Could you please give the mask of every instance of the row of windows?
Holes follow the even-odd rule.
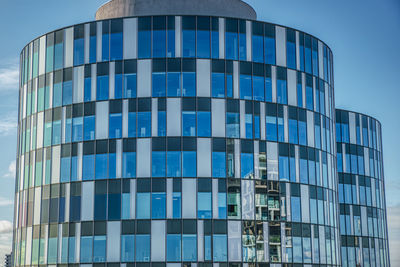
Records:
[[[336,142],[341,143],[355,144],[359,146],[363,146],[373,148],[376,150],[382,151],[381,138],[381,130],[380,123],[374,119],[370,117],[363,115],[345,111],[340,110],[336,110]]]
[[[337,167],[339,173],[346,173],[358,175],[364,175],[372,177],[379,179],[382,179],[382,172],[381,153],[371,148],[365,148],[360,146],[344,144],[339,143],[337,146]]]
[[[380,208],[384,208],[384,195],[382,183],[381,181],[372,178],[361,176],[348,175],[339,173],[339,199],[340,203],[353,204],[363,205],[376,207]]]
[[[186,179],[160,179],[116,180],[88,182],[46,186],[19,193],[19,212],[16,220],[19,226],[28,226],[51,222],[75,222],[91,220],[117,220],[134,218],[141,219],[191,218],[206,219],[252,219],[268,221],[289,221],[336,226],[335,193],[330,190],[315,186],[300,185],[296,183],[282,183],[266,181],[215,180],[203,178],[197,180],[184,178]]]
[[[221,19],[213,17],[196,17],[192,16],[174,17],[159,17],[143,17],[131,19],[117,19],[78,25],[62,30],[48,34],[30,43],[21,53],[21,85],[39,75],[66,67],[76,66],[84,64],[133,58],[163,58],[167,57],[208,58],[250,61],[288,67],[292,69],[297,69],[322,78],[328,82],[332,80],[332,53],[323,43],[306,34],[282,27],[264,23],[233,19]]]
[[[363,237],[364,238],[349,236],[342,236],[341,244],[342,244],[341,250],[341,254],[342,266],[347,267],[360,265],[363,266],[388,266],[388,257],[387,250],[388,252],[387,241],[380,239],[376,239],[370,238],[370,239]]]
[[[86,141],[105,138],[116,139],[124,137],[177,136],[194,137],[220,137],[267,140],[273,142],[284,142],[292,144],[306,145],[332,153],[333,140],[331,120],[324,116],[302,109],[267,103],[266,105],[257,102],[233,100],[211,100],[207,98],[161,99],[140,98],[127,101],[115,100],[108,102],[93,102],[53,109],[29,117],[20,124],[19,153],[22,154],[35,149],[63,143]]]
[[[378,209],[369,207],[365,207],[356,205],[352,205],[340,204],[340,229],[341,235],[345,235],[366,236],[378,238],[387,238],[386,233],[386,226],[385,211]]]
[[[149,139],[99,140],[95,142],[74,143],[45,149],[41,149],[21,157],[19,168],[19,185],[20,189],[52,183],[112,178],[157,177],[200,177],[262,179],[288,181],[334,188],[334,163],[331,154],[314,149],[299,146],[266,142],[254,142],[247,140],[239,140],[216,138],[212,139],[180,138],[153,138],[151,143]]]
[[[39,226],[18,231],[19,240],[15,243],[17,254],[17,263],[22,265],[31,263],[35,265],[40,264],[70,263],[113,262],[155,262],[159,261],[176,262],[224,262],[229,261],[234,262],[309,263],[337,265],[337,234],[334,228],[314,225],[294,223],[272,223],[248,221],[230,221],[206,220],[202,221],[188,220],[147,221],[143,220],[136,221],[108,222],[86,222],[79,224],[52,224]]]
[[[128,60],[109,63],[102,63],[61,70],[49,74],[43,75],[24,86],[20,96],[22,118],[41,111],[74,103],[126,98],[134,98],[138,96],[169,97],[179,97],[210,96],[214,98],[239,98],[245,100],[263,101],[302,107],[332,117],[332,89],[323,80],[281,67],[245,62],[236,62],[220,60],[204,61],[173,59],[163,60],[154,58],[151,69],[146,70],[140,60],[138,67],[136,60]],[[151,93],[147,91],[151,86]]]

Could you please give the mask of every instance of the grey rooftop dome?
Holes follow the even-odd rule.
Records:
[[[255,10],[246,3],[240,0],[111,0],[100,7],[96,13],[96,20],[108,19],[112,18],[132,16],[168,15],[202,15],[211,16],[232,17],[244,19],[250,19],[255,20],[257,16]]]

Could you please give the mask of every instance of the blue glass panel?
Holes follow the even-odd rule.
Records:
[[[166,74],[164,73],[153,73],[152,76],[152,96],[155,97],[161,97],[166,95]]]
[[[206,112],[198,111],[197,114],[197,122],[198,126],[197,131],[197,135],[200,137],[207,137],[211,136],[211,116],[210,112]]]
[[[246,34],[244,33],[239,33],[239,60],[244,61],[246,61],[246,51],[247,53],[246,44]]]
[[[164,219],[166,216],[166,194],[162,192],[153,192],[152,195],[152,219]]]
[[[233,113],[227,112],[226,114],[227,118],[227,122],[226,131],[227,131],[226,136],[230,138],[239,138],[239,121],[240,121],[238,113]]]
[[[74,42],[74,66],[75,66],[79,65],[84,64],[84,39],[82,38],[78,39],[75,39]]]
[[[226,157],[225,152],[213,152],[212,155],[212,167],[213,165],[212,176],[215,177],[222,178],[226,177]]]
[[[123,91],[122,84],[123,78],[122,74],[115,74],[114,79],[114,98],[117,99],[121,99],[122,97]]]
[[[78,179],[78,158],[77,156],[73,156],[72,158],[71,156],[71,181],[77,181]]]
[[[127,178],[136,177],[136,152],[124,152],[123,155],[123,178]]]
[[[138,112],[138,137],[147,137],[151,136],[151,112]]]
[[[82,179],[85,180],[93,180],[94,176],[94,155],[84,155],[83,158],[83,168]]]
[[[210,58],[210,31],[200,30],[198,30],[197,33],[197,57],[202,58]]]
[[[215,234],[213,236],[213,260],[218,262],[223,261],[227,261],[227,235]]]
[[[93,262],[105,262],[106,260],[106,236],[94,236],[93,247]]]
[[[68,82],[63,82],[62,99],[62,101],[63,105],[67,105],[72,104],[72,81],[66,81]]]
[[[277,103],[283,104],[287,104],[287,84],[286,80],[280,80],[278,77],[277,82]]]
[[[69,182],[70,178],[71,164],[71,158],[69,157],[62,157],[61,160],[61,164],[60,181],[63,182]]]
[[[97,50],[97,40],[96,35],[91,35],[89,41],[90,48],[89,59],[89,63],[94,63],[96,62]]]
[[[198,192],[198,218],[205,219],[211,219],[212,217],[212,198],[211,193],[207,192]]]
[[[272,116],[267,116],[266,119],[266,136],[268,141],[277,141],[277,118]]]
[[[177,96],[181,96],[181,73],[173,72],[169,72],[167,75],[167,96],[172,97]]]
[[[102,41],[102,61],[108,61],[109,59],[109,50],[110,46],[109,42],[110,37],[108,31],[108,29],[106,29],[103,28]],[[103,22],[103,26],[104,27],[106,23]],[[104,33],[105,30],[108,32],[106,33]],[[108,22],[107,25],[108,27]]]
[[[136,206],[137,212],[137,219],[149,219],[150,217],[150,193],[137,193],[137,202]],[[139,247],[139,243],[138,241],[138,245]]]
[[[254,177],[254,165],[253,154],[247,153],[241,153],[241,178],[245,178],[249,179]]]
[[[134,235],[122,235],[121,238],[121,262],[133,262],[134,260],[135,243],[135,239]]]
[[[297,222],[301,222],[301,209],[300,198],[298,197],[291,197],[291,203],[292,217],[292,221]]]
[[[280,180],[285,181],[289,181],[289,161],[288,157],[284,156],[279,156],[279,176]]]
[[[182,260],[185,261],[189,261],[193,262],[197,260],[197,237],[194,233],[193,235],[184,234],[182,238],[182,254],[183,252]]]
[[[212,73],[212,97],[218,97],[222,98],[225,97],[225,74],[223,73]]]
[[[84,117],[84,139],[85,141],[90,140],[94,140],[95,138],[95,117],[93,114],[92,116],[88,116]]]
[[[192,72],[183,72],[182,75],[182,95],[184,96],[188,96],[188,97],[192,96],[192,97],[196,96],[196,73]]]
[[[114,114],[110,114],[109,125],[109,138],[121,138],[122,134],[122,114],[120,113],[112,113]]]
[[[252,35],[252,43],[253,61],[256,62],[262,63],[264,62],[263,45],[263,37],[259,35]]]
[[[173,192],[173,212],[172,217],[175,218],[181,218],[181,205],[182,197],[180,192]]]
[[[293,144],[297,144],[298,142],[298,137],[297,124],[297,120],[291,119],[289,119],[289,142]]]
[[[182,114],[182,135],[185,136],[195,136],[196,134],[196,112],[194,111],[183,111]]]
[[[195,53],[196,49],[195,50],[196,45],[196,41],[195,43],[196,38],[196,34],[195,30],[182,30],[182,45],[183,57],[195,57]]]
[[[166,112],[164,111],[159,111],[158,114],[158,136],[166,136]]]
[[[137,78],[137,77],[136,73],[133,73],[129,74],[124,74],[124,98],[132,98],[136,97]]]
[[[91,78],[89,77],[90,78],[85,78],[84,81],[84,102],[88,102],[91,101]]]
[[[123,55],[123,33],[121,32],[114,32],[116,33],[111,33],[111,38],[110,42],[111,46],[110,53],[111,53],[110,58],[110,60],[118,60],[122,59]]]
[[[251,76],[249,75],[240,74],[240,98],[242,99],[251,100],[252,98],[252,83]]]
[[[226,35],[226,42],[225,40],[226,46],[226,59],[234,60],[238,60],[238,36],[237,32],[228,32],[227,30]]]
[[[196,152],[194,151],[183,151],[182,154],[183,160],[182,158],[183,164],[183,176],[186,177],[196,177],[197,171],[196,166],[197,166],[196,162],[197,164]]]
[[[252,114],[245,114],[245,137],[251,139],[253,138],[253,121]]]
[[[179,234],[168,234],[167,237],[167,261],[174,262],[181,261],[181,235]]]
[[[128,115],[128,137],[136,137],[136,112],[129,112]]]
[[[229,97],[233,97],[233,75],[231,74],[226,74],[226,96]]]
[[[148,30],[142,30],[144,31],[139,30],[138,33],[138,57],[141,58],[150,58],[151,54],[151,32]]]
[[[72,123],[72,138],[73,142],[77,142],[82,141],[83,137],[83,118],[81,117],[75,117],[77,118],[73,118]]]
[[[166,173],[166,153],[162,151],[153,151],[152,154],[152,176],[155,177],[165,177]]]
[[[181,177],[181,152],[179,151],[168,151],[167,154],[167,158],[168,162],[167,167],[167,176],[170,177]]]
[[[139,262],[146,262],[150,261],[150,235],[137,235],[136,238],[136,261]]]
[[[267,37],[264,38],[265,52],[265,63],[268,64],[275,65],[275,45],[275,38]]]
[[[109,96],[109,76],[98,76],[97,79],[97,95],[96,93],[97,99],[98,101],[103,100],[108,100]]]
[[[106,154],[97,154],[96,157],[96,166],[95,171],[96,175],[96,179],[103,179],[107,178],[107,173],[108,159],[108,155]]]
[[[108,197],[108,220],[120,220],[121,218],[121,195],[119,194],[109,194]]]
[[[52,144],[55,145],[60,144],[61,142],[61,121],[53,121],[53,128],[50,127],[50,130],[52,130]],[[47,144],[50,145],[50,144],[51,143]]]
[[[260,116],[256,115],[254,117],[254,138],[259,139],[260,137]]]
[[[82,236],[80,242],[80,262],[85,263],[91,263],[92,261],[93,240],[93,237],[91,236]],[[54,246],[57,247],[57,246],[58,245]]]
[[[106,214],[107,210],[105,208],[107,205],[107,195],[103,194],[95,194],[94,201],[95,199],[94,210],[94,220],[106,220]]]
[[[162,57],[166,57],[166,31],[164,30],[154,30],[152,31],[153,35],[153,58]]]
[[[264,77],[257,76],[253,76],[253,100],[260,101],[264,101],[264,86],[265,82],[264,81]]]

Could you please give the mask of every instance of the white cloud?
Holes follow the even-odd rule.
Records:
[[[14,63],[12,63],[5,67],[1,68],[0,69],[0,89],[1,91],[8,90],[18,90],[19,76],[19,69],[18,64]]]
[[[4,234],[11,233],[12,231],[12,222],[4,220],[1,220],[0,223],[0,234]]]
[[[4,174],[3,173],[3,178],[10,178],[14,179],[16,174],[16,162],[15,160],[11,162],[8,167],[8,171]]]
[[[5,114],[0,120],[0,136],[14,135],[16,134],[17,124],[17,116],[13,114]]]
[[[8,199],[1,197],[0,198],[0,207],[3,207],[13,205],[13,201],[12,199]]]
[[[400,250],[400,204],[391,207],[387,207],[388,222],[389,242],[390,253],[391,265],[394,266],[400,266],[400,254],[398,253]]]

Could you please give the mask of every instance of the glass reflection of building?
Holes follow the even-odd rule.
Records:
[[[338,122],[334,100],[332,52],[326,44],[309,34],[283,26],[257,21],[254,10],[239,0],[229,0],[233,8],[226,8],[226,0],[194,2],[192,6],[183,5],[180,0],[169,1],[174,13],[164,4],[128,8],[130,4],[144,0],[113,0],[100,8],[95,21],[59,29],[33,40],[21,51],[17,173],[14,238],[13,247],[16,266],[53,266],[57,265],[165,267],[190,266],[275,266],[340,266],[342,260],[356,261],[356,255],[363,255],[364,264],[370,259],[371,266],[388,266],[386,222],[381,223],[377,236],[363,235],[342,233],[342,206],[345,213],[354,203],[341,202],[343,167],[336,161],[343,158],[335,139],[346,144],[350,141],[338,139]],[[374,218],[385,218],[382,172],[375,180],[359,178],[358,188],[368,190],[369,180],[379,184],[380,207],[368,202],[360,208],[363,223],[375,225]],[[363,145],[375,156],[369,164],[381,169],[381,149]],[[361,242],[359,251],[351,241]],[[365,242],[370,250],[360,248]]]

